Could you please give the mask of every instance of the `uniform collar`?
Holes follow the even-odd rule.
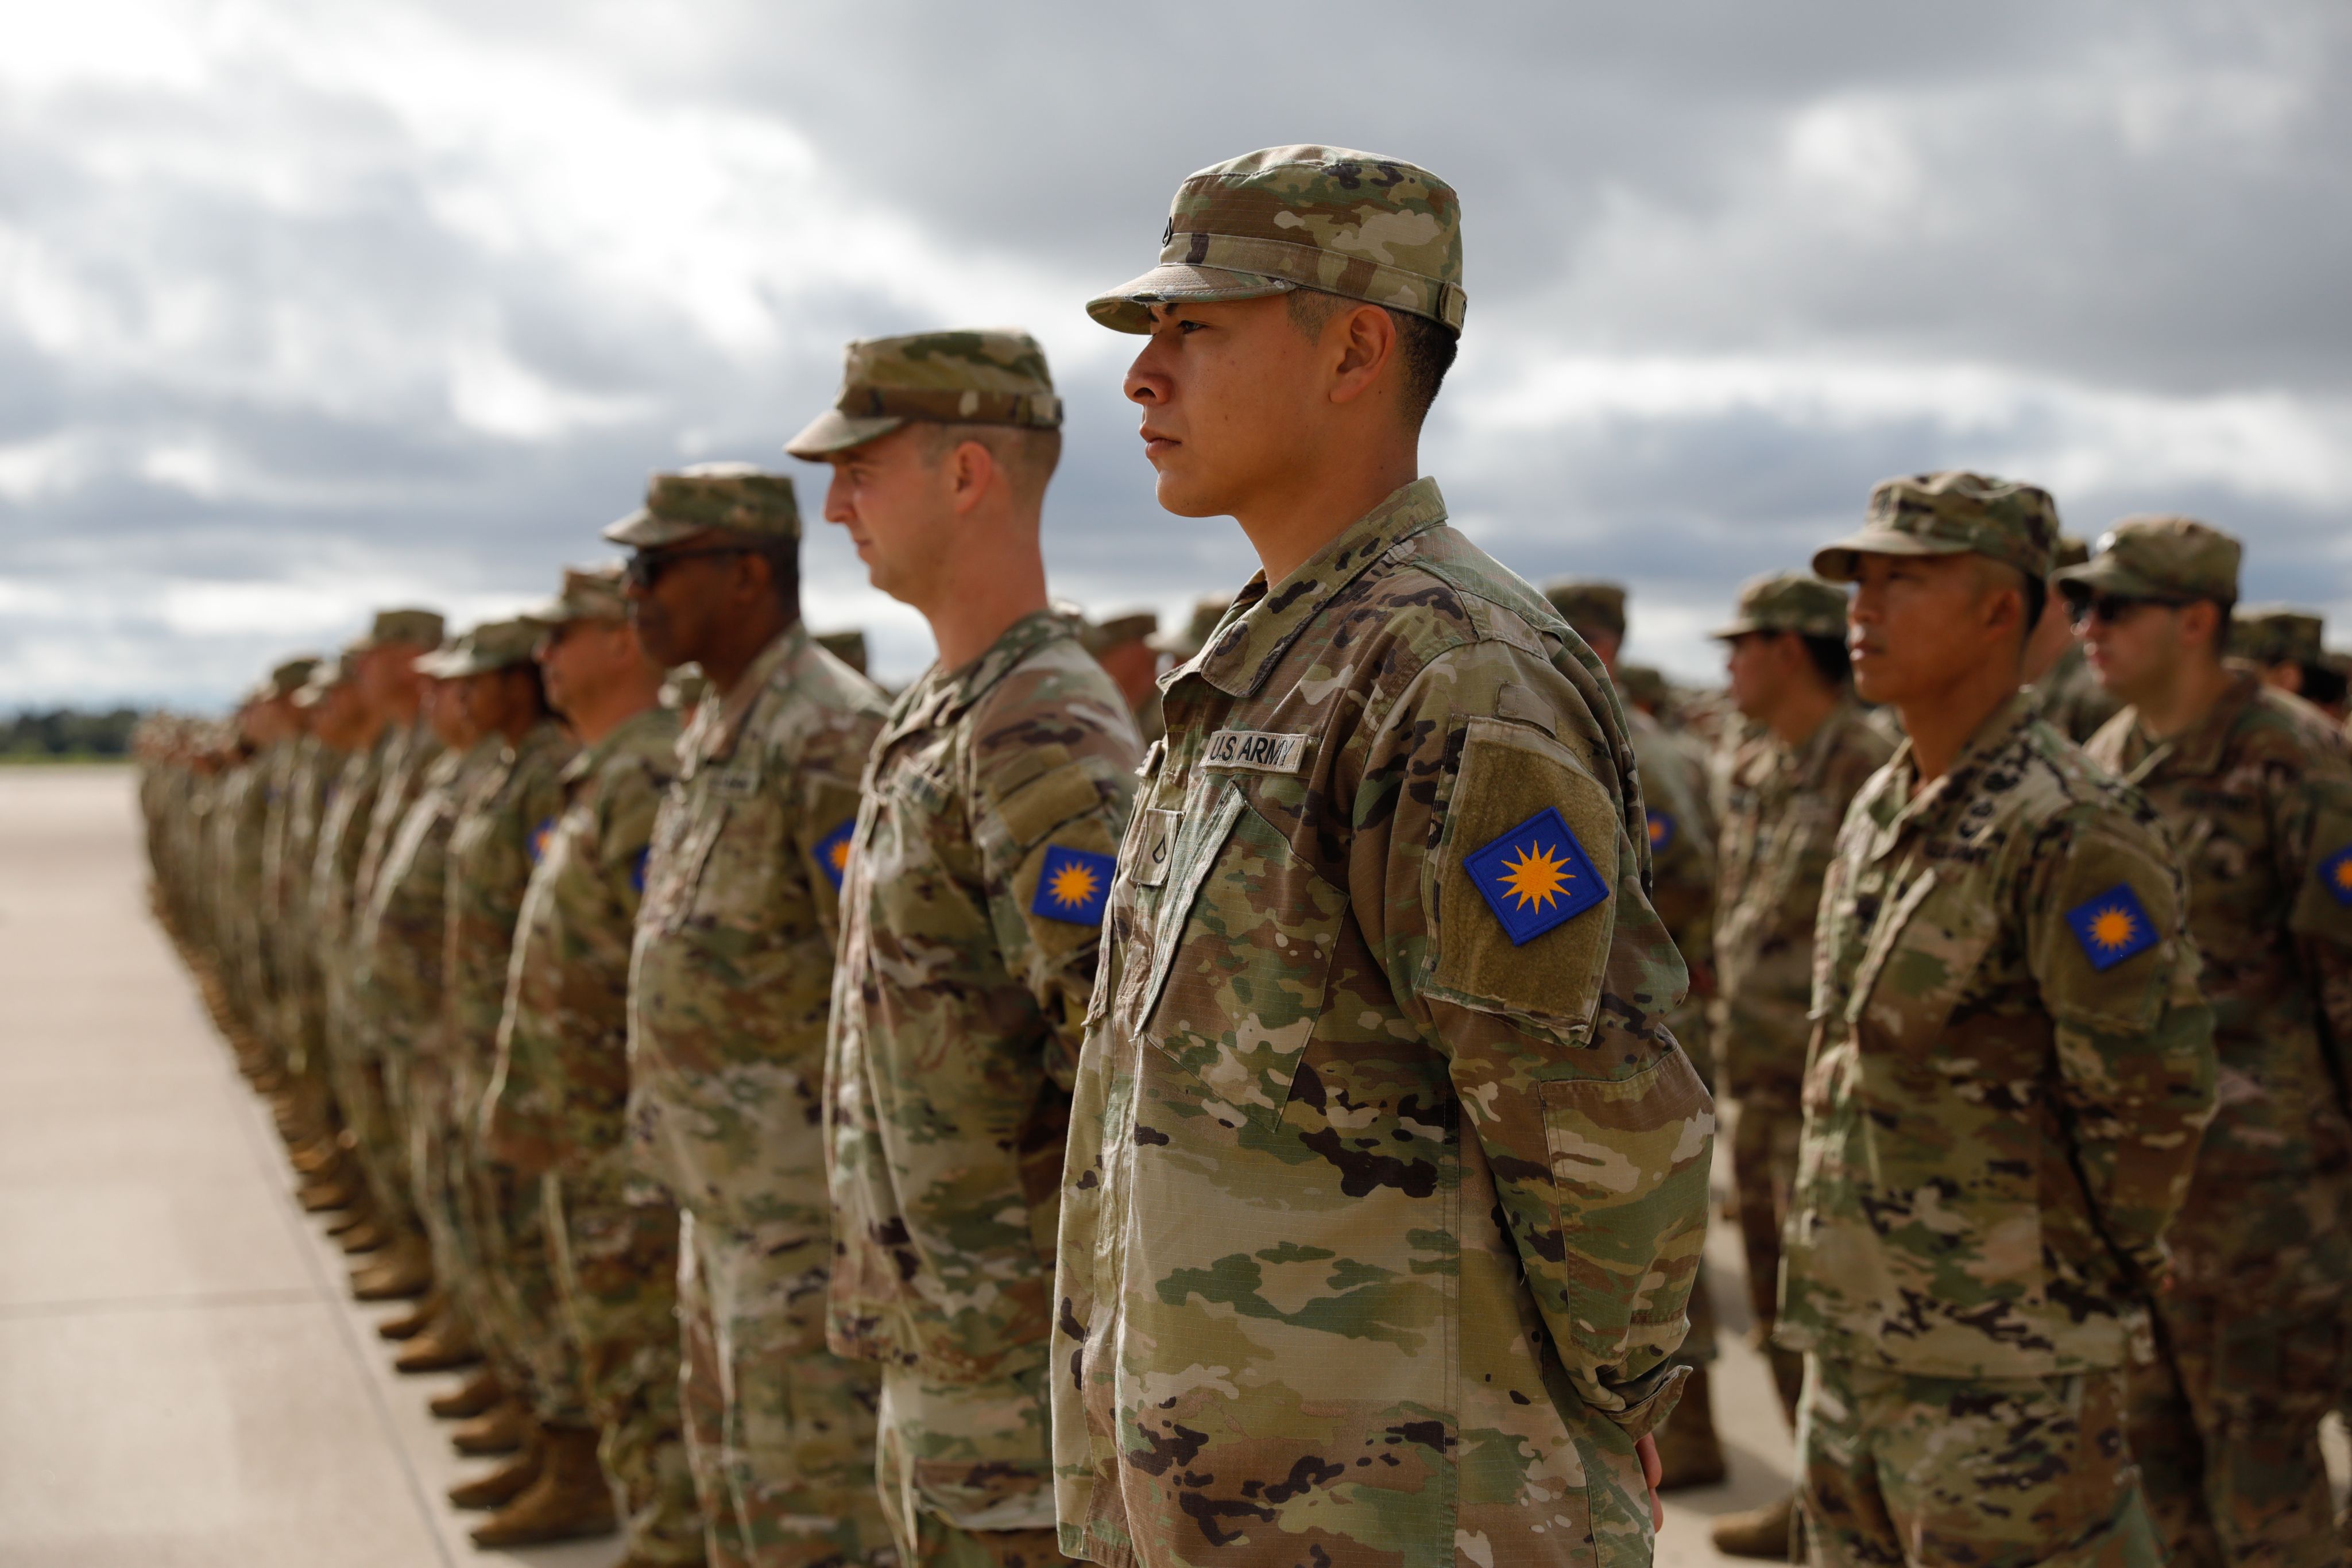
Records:
[[[2207,714],[2188,730],[2161,741],[2151,740],[2141,727],[2137,708],[2133,711],[2124,769],[2128,782],[2138,783],[2161,769],[2180,777],[2203,777],[2221,769],[2230,737],[2261,690],[2258,678],[2246,671],[2231,670],[2230,683]]]
[[[1445,506],[1434,479],[1424,476],[1397,489],[1269,591],[1262,571],[1252,578],[1199,654],[1160,681],[1164,693],[1184,675],[1196,674],[1227,695],[1245,698],[1266,680],[1289,645],[1339,592],[1403,540],[1445,521]]]
[[[629,716],[593,744],[584,747],[573,756],[559,774],[559,780],[567,785],[589,777],[619,749],[633,743],[636,737],[660,725],[667,711],[656,703]]]
[[[1031,612],[1013,622],[981,655],[955,670],[941,672],[935,664],[910,692],[901,720],[891,727],[893,737],[948,722],[975,703],[1038,649],[1055,641],[1076,636],[1068,618],[1049,607]]]
[[[2021,687],[1979,725],[1944,775],[1920,789],[1906,791],[1890,787],[1873,805],[1881,830],[1873,852],[1874,860],[1888,852],[1898,840],[1914,831],[1932,836],[1943,834],[1977,795],[1988,771],[2019,743],[2024,730],[2036,717],[2031,695]],[[1906,736],[1888,764],[1892,783],[1906,786],[1916,778],[1912,742]]]
[[[697,740],[708,737],[708,744],[698,747],[700,757],[713,762],[730,758],[751,712],[768,688],[779,669],[800,656],[811,643],[803,623],[797,620],[774,635],[746,668],[731,690],[718,704],[706,703],[699,708],[690,736]]]

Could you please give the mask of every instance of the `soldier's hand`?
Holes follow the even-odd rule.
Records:
[[[1665,1520],[1664,1510],[1657,1490],[1663,1479],[1663,1468],[1654,1436],[1645,1435],[1638,1439],[1635,1446],[1648,1490],[1654,1531],[1662,1530]]]

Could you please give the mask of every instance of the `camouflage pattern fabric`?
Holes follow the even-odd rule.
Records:
[[[515,744],[499,743],[496,760],[481,771],[462,805],[449,841],[445,926],[445,1062],[449,1082],[446,1180],[454,1208],[451,1257],[436,1261],[440,1280],[452,1292],[503,1381],[532,1402],[571,1415],[579,1401],[561,1382],[552,1400],[529,1393],[540,1369],[553,1356],[558,1365],[568,1364],[568,1350],[530,1343],[549,1333],[546,1317],[532,1324],[507,1308],[510,1297],[498,1283],[514,1228],[532,1232],[543,1252],[543,1228],[538,1214],[518,1215],[525,1186],[537,1210],[540,1185],[489,1156],[482,1139],[486,1095],[492,1077],[514,938],[524,893],[562,801],[558,774],[576,750],[566,730],[550,719],[535,726]]]
[[[2124,1434],[2125,1376],[2119,1368],[2040,1378],[1943,1378],[1808,1356],[1798,1442],[1799,1479],[1811,1562],[1818,1568],[1904,1568],[1912,1563],[1967,1563],[1972,1568],[2028,1568],[2045,1563],[2096,1568],[2155,1568],[2166,1562]]]
[[[443,751],[424,769],[420,789],[391,840],[354,944],[360,958],[355,1003],[369,1018],[390,1115],[361,1131],[386,1140],[362,1151],[373,1167],[398,1172],[430,1248],[436,1279],[445,1281],[463,1264],[458,1194],[452,1165],[455,1109],[446,1057],[446,975],[448,844],[462,801],[484,772],[498,762],[501,744],[488,738],[462,751]]]
[[[1397,490],[1274,589],[1254,579],[1202,653],[1167,686],[1168,739],[1148,760],[1116,883],[1075,1103],[1065,1188],[1052,1382],[1063,1549],[1103,1563],[1430,1560],[1646,1563],[1652,1526],[1634,1443],[1666,1412],[1686,1373],[1671,1366],[1705,1230],[1712,1103],[1662,1020],[1685,992],[1683,963],[1648,899],[1649,837],[1624,719],[1605,672],[1539,595],[1453,530],[1433,481]]]
[[[2213,1110],[2211,1012],[2198,998],[2196,954],[2186,935],[2181,875],[2147,804],[2032,716],[2021,694],[1988,717],[1945,776],[1917,787],[1907,744],[1864,787],[1847,815],[1823,886],[1795,1211],[1787,1233],[1778,1343],[1827,1358],[1949,1377],[2038,1377],[2120,1366],[2149,1287],[2168,1267],[2160,1237],[2185,1195],[2199,1134]]]
[[[711,1313],[687,1333],[716,1348],[724,1440],[715,1452],[697,1441],[690,1452],[716,1553],[760,1563],[816,1563],[872,1552],[887,1540],[872,1483],[874,1370],[838,1364],[824,1346],[824,1306],[833,1232],[824,1186],[822,1092],[824,1037],[838,915],[836,877],[857,808],[857,782],[887,708],[880,689],[822,650],[795,624],[763,649],[723,700],[705,698],[679,745],[680,774],[656,821],[630,974],[628,1124],[640,1167],[666,1184],[693,1218],[694,1305]]]
[[[1118,331],[1148,332],[1150,305],[1164,301],[1248,298],[1307,287],[1412,312],[1459,332],[1465,313],[1459,200],[1452,187],[1425,170],[1403,161],[1339,148],[1300,145],[1265,149],[1202,170],[1184,180],[1172,201],[1159,266],[1087,303],[1094,319]]]
[[[676,718],[662,709],[649,707],[568,759],[557,775],[560,806],[551,828],[530,830],[540,848],[517,917],[505,998],[481,1113],[485,1163],[476,1185],[495,1312],[490,1335],[509,1358],[528,1363],[532,1406],[543,1421],[576,1426],[584,1415],[576,1340],[560,1304],[542,1176],[558,1168],[586,1174],[623,1141],[622,1108],[626,1095],[626,994],[628,956],[656,803],[675,772]]]
[[[1101,913],[1141,753],[1122,696],[1061,615],[1044,610],[1013,623],[975,661],[953,672],[932,668],[897,699],[871,757],[847,862],[825,1075],[835,1241],[827,1337],[836,1354],[880,1364],[883,1380],[880,1486],[902,1558],[945,1554],[955,1532],[1051,1532],[1055,1520],[1044,1369],[1052,1312],[1054,1252],[1069,1099],[1095,976]]]
[[[1811,562],[1815,575],[1835,583],[1855,580],[1857,555],[1864,553],[1916,557],[1973,553],[2011,567],[2029,578],[2047,580],[2059,538],[2059,520],[2054,500],[2041,487],[1957,469],[1900,477],[1879,482],[1870,495],[1863,530],[1818,549]]]
[[[2182,1562],[2294,1563],[2340,1560],[2317,1427],[2343,1383],[2345,1304],[2352,1294],[2352,1124],[2345,1105],[2346,1047],[2352,1040],[2352,874],[2336,886],[2331,867],[2352,866],[2352,751],[2306,707],[2240,674],[2210,714],[2184,734],[2156,742],[2127,708],[2094,737],[2088,755],[2147,796],[2179,854],[2189,883],[2189,932],[2202,960],[2201,989],[2214,1009],[2219,1102],[2181,1211],[2167,1233],[2174,1270],[2157,1304],[2166,1362],[2137,1375],[2131,1437],[2172,1553]]]
[[[853,342],[846,346],[843,382],[833,407],[819,415],[785,444],[787,452],[804,460],[816,460],[867,443],[912,421],[946,424],[992,424],[1046,430],[1059,429],[1064,415],[1041,345],[1026,332],[1003,329],[932,331]]]
[[[363,1061],[352,997],[352,938],[358,912],[353,899],[356,872],[375,800],[381,789],[387,737],[380,736],[373,743],[349,755],[330,787],[311,879],[313,958],[320,978],[321,1049],[326,1074],[344,1125],[341,1134],[374,1205],[397,1202],[401,1195],[386,1196],[384,1179],[370,1166],[362,1150],[370,1145],[361,1129],[380,1119],[381,1085]]]
[[[1738,747],[1727,773],[1714,953],[1718,990],[1716,1034],[1719,1092],[1735,1101],[1734,1175],[1752,1318],[1766,1346],[1777,1314],[1781,1232],[1794,1180],[1811,999],[1815,925],[1822,885],[1845,810],[1866,780],[1889,759],[1894,747],[1864,723],[1856,705],[1843,701],[1802,744],[1792,747],[1767,730]],[[1793,1420],[1801,1363],[1794,1352],[1769,1349],[1783,1406]]]

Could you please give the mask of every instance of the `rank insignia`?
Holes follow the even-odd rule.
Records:
[[[2064,917],[2095,970],[2102,972],[2157,945],[2158,933],[2128,883],[2119,883],[2066,912]]]
[[[2319,862],[2317,873],[2327,891],[2341,904],[2352,908],[2352,844],[2347,844]]]
[[[855,817],[845,821],[816,843],[814,852],[819,865],[835,889],[838,891],[843,884],[850,854],[851,841],[856,824]]]
[[[1523,945],[1606,900],[1610,891],[1585,852],[1556,809],[1548,808],[1465,857],[1462,865],[1516,946]]]
[[[1650,809],[1646,813],[1648,840],[1654,853],[1663,853],[1674,842],[1677,831],[1676,821],[1670,813]]]
[[[540,823],[530,834],[527,843],[527,858],[534,868],[541,862],[555,826],[555,819],[550,818]]]
[[[1100,925],[1117,863],[1114,856],[1057,845],[1046,846],[1031,913],[1070,924]]]

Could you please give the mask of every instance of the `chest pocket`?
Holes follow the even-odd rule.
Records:
[[[1137,971],[1118,998],[1122,1025],[1199,1079],[1218,1103],[1270,1129],[1280,1122],[1297,1070],[1320,1013],[1347,898],[1296,856],[1284,837],[1250,807],[1236,783],[1213,774],[1195,786],[1178,825],[1163,885],[1136,890],[1138,912],[1149,934],[1150,965]]]
[[[1893,1039],[1922,1041],[1933,1040],[1978,975],[1999,929],[1999,913],[1984,889],[1930,868],[1902,894],[1892,913],[1879,923],[1861,960],[1847,1009],[1850,1022],[1865,1021]]]
[[[690,784],[679,784],[664,800],[657,813],[650,845],[646,893],[639,924],[671,934],[683,928],[694,913],[707,862],[724,831],[730,809],[723,800],[707,794],[697,800],[688,795]]]

